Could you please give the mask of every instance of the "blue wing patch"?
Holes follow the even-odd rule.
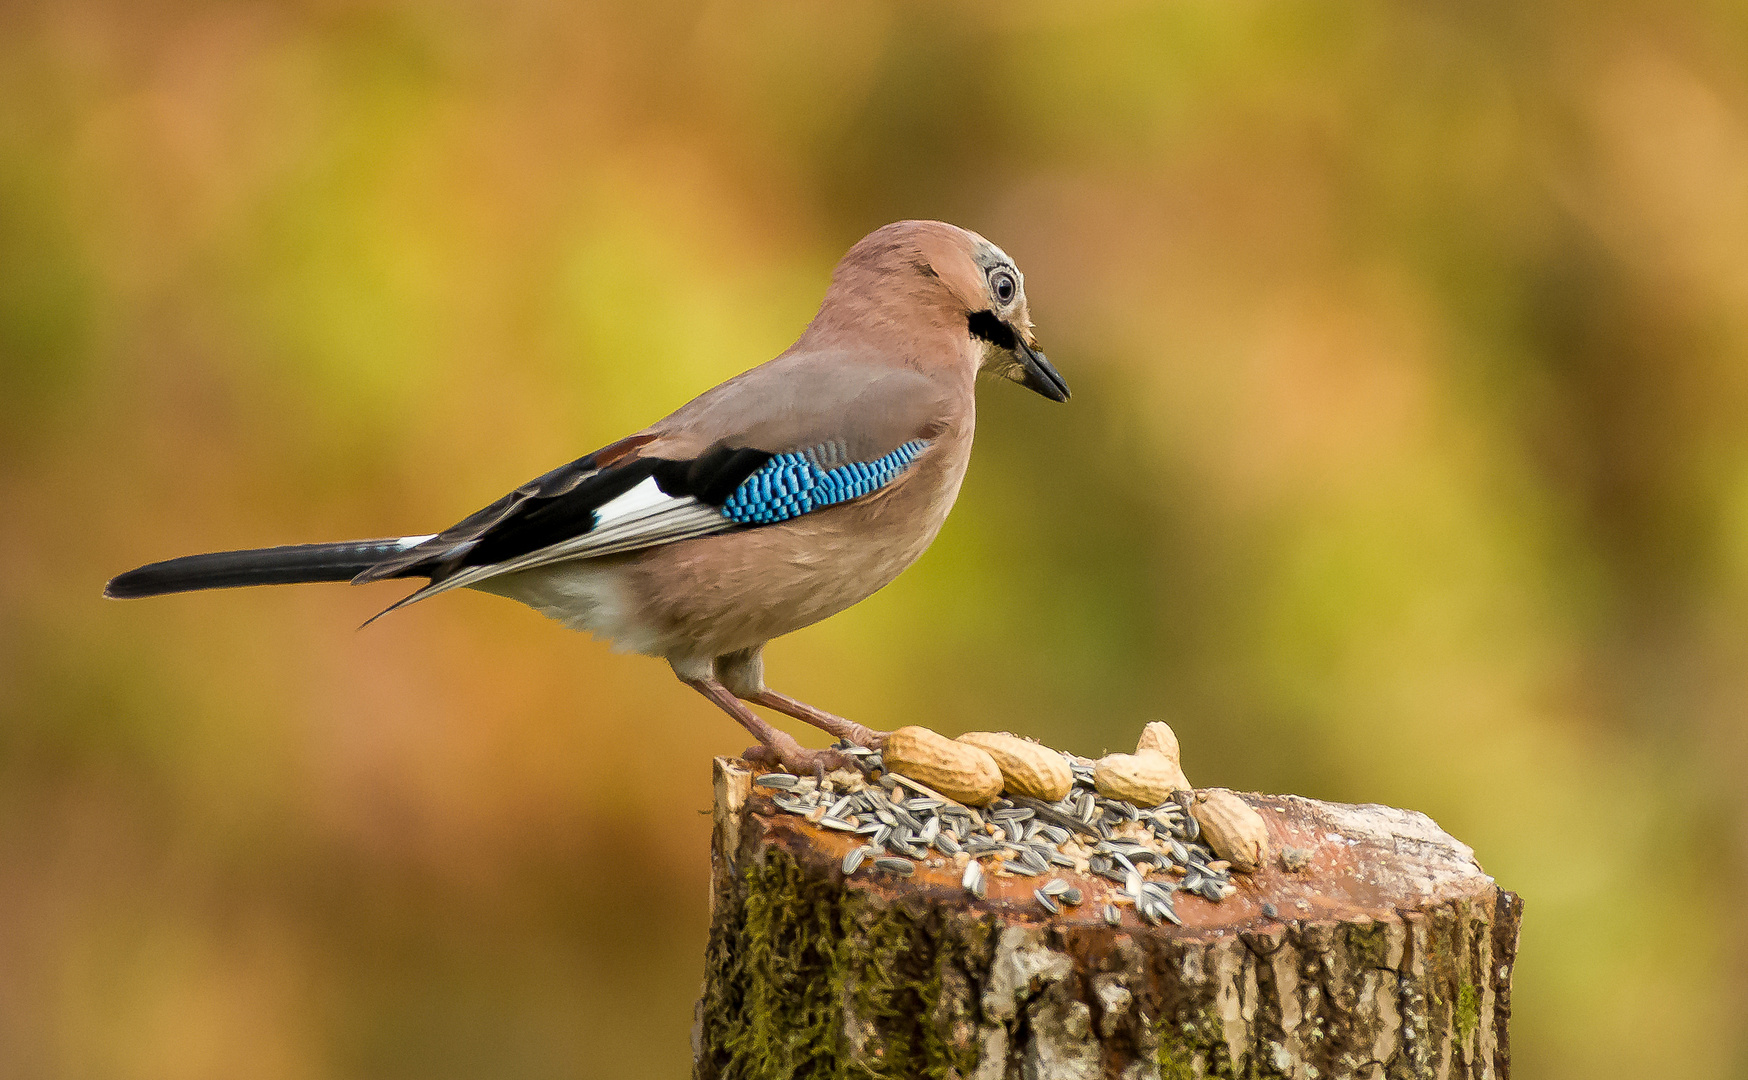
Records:
[[[895,450],[871,462],[835,463],[842,459],[834,447],[775,455],[740,485],[723,504],[721,514],[740,525],[773,524],[877,491],[902,474],[930,442],[919,439],[904,443]]]

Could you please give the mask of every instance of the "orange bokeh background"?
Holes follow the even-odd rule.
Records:
[[[74,1],[0,7],[0,922],[0,1076],[61,1078],[666,1077],[685,1075],[706,922],[708,761],[747,739],[654,661],[612,653],[497,598],[454,594],[355,632],[399,587],[315,586],[105,603],[101,582],[129,565],[193,551],[433,530],[784,348],[812,313],[834,259],[862,233],[898,217],[941,217],[985,233],[1020,262],[1044,344],[1076,394],[1060,407],[1005,384],[983,388],[977,452],[957,510],[933,550],[896,584],[851,612],[771,646],[772,685],[874,725],[1019,729],[1084,754],[1128,746],[1148,718],[1173,721],[1193,780],[1428,811],[1528,902],[1512,1036],[1521,1077],[1748,1077],[1748,938],[1732,911],[1748,849],[1748,8],[1703,0],[1467,6],[1287,0],[1013,3],[113,3]]]

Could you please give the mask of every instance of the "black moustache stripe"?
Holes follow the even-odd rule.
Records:
[[[968,328],[972,336],[1009,351],[1016,350],[1018,342],[1014,330],[992,312],[987,310],[971,313],[968,318]]]

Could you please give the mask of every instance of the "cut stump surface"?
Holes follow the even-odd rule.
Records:
[[[921,862],[907,879],[865,867],[846,879],[840,863],[865,838],[822,830],[776,808],[741,761],[715,761],[712,926],[694,1043],[698,1080],[862,1076],[1069,1080],[1277,1076],[1294,1080],[1509,1077],[1510,984],[1522,902],[1485,875],[1469,849],[1420,813],[1373,805],[1332,804],[1293,796],[1243,795],[1268,823],[1273,856],[1256,874],[1234,876],[1239,891],[1217,903],[1180,893],[1175,908],[1184,925],[1150,925],[1121,905],[1121,926],[1108,926],[1100,914],[1122,888],[1100,877],[1057,871],[1037,877],[991,875],[983,901],[960,888],[961,868],[945,856]],[[1051,916],[1032,896],[1053,875],[1080,889],[1084,902]]]

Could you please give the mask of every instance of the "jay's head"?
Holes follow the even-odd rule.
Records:
[[[840,260],[820,315],[838,306],[888,326],[944,327],[967,336],[969,347],[966,354],[981,370],[1015,381],[1056,402],[1069,400],[1068,385],[1039,349],[1029,314],[1023,276],[1011,258],[980,235],[940,221],[901,221],[884,227],[863,238]]]

